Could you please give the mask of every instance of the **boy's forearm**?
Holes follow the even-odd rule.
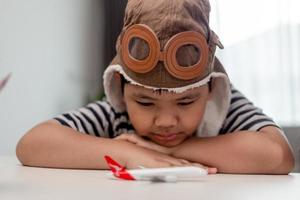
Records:
[[[66,168],[87,169],[108,169],[107,165],[103,157],[106,153],[112,156],[122,164],[125,162],[121,152],[125,152],[129,144],[124,141],[120,141],[104,138],[98,138],[84,134],[80,134],[72,129],[53,123],[45,123],[40,125],[39,125],[28,132],[20,141],[16,149],[18,158],[24,165],[42,167]]]
[[[276,174],[285,174],[291,171],[293,167],[293,158],[292,158],[289,150],[275,142],[259,134],[262,133],[249,132],[245,132],[230,134],[209,138],[192,138],[181,145],[173,154],[173,156],[200,163],[217,168],[218,172],[229,173],[253,173]]]

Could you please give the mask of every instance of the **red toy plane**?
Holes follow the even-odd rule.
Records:
[[[129,180],[141,180],[152,181],[171,182],[175,182],[179,179],[184,178],[193,178],[207,175],[208,174],[207,170],[197,167],[191,166],[183,167],[179,167],[157,168],[145,168],[129,170],[126,170],[126,168],[118,163],[110,157],[105,155],[105,159],[108,165],[112,172],[112,173],[108,174],[108,176],[112,178],[115,177],[120,179]]]

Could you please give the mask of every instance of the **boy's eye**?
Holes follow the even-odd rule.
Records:
[[[136,101],[139,105],[146,106],[150,106],[155,105],[153,103],[145,102]]]
[[[193,101],[189,101],[191,102],[179,102],[178,105],[182,106],[186,106],[191,104],[195,102]]]

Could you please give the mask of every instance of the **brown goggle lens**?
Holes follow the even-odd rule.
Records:
[[[187,44],[182,46],[176,51],[176,58],[178,65],[184,68],[190,67],[196,65],[199,61],[201,57],[201,50],[196,46],[191,44]]]
[[[149,44],[143,39],[138,37],[134,37],[130,40],[129,45],[129,52],[131,57],[137,60],[142,61],[148,58],[149,57],[150,49]]]

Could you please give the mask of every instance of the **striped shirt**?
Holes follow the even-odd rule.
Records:
[[[122,134],[122,133],[134,131],[134,129],[129,119],[127,112],[116,112],[112,106],[106,101],[97,101],[88,105],[77,110],[65,113],[54,118],[56,120],[62,124],[80,132],[99,137],[113,138]],[[231,91],[232,95],[229,109],[227,115],[219,132],[219,134],[223,134],[246,130],[257,131],[266,126],[277,126],[274,121],[262,112],[262,110],[255,106],[241,93],[232,86]]]

